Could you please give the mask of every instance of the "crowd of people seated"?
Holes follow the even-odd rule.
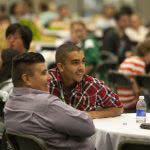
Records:
[[[126,8],[117,11],[114,6],[110,5],[104,7],[103,12],[94,23],[94,28],[91,29],[86,19],[82,18],[75,20],[67,5],[62,5],[57,8],[58,11],[50,10],[46,3],[40,3],[40,11],[39,16],[32,11],[32,5],[23,0],[18,3],[12,3],[9,16],[6,7],[0,7],[0,24],[2,24],[0,39],[0,73],[0,99],[3,104],[0,111],[2,119],[4,120],[6,131],[22,134],[29,134],[37,136],[45,141],[50,149],[60,149],[65,150],[67,149],[80,150],[84,149],[91,150],[95,149],[91,136],[95,134],[95,128],[92,119],[111,117],[115,117],[120,115],[124,112],[135,112],[135,107],[140,93],[140,89],[133,77],[138,74],[146,74],[145,68],[150,62],[150,48],[149,29],[142,24],[138,15],[134,12],[127,12]],[[42,35],[45,28],[49,30],[66,30],[70,33],[68,39],[62,39],[63,43],[56,48],[55,62],[52,68],[48,70],[48,66],[46,66],[44,57],[34,49],[34,52],[30,52],[32,43],[35,39],[34,37],[36,31],[30,23],[20,20],[29,20],[34,23],[38,30],[38,34]],[[102,65],[109,62],[109,57],[102,59],[101,53],[115,56],[114,64],[117,71],[129,77],[132,83],[132,87],[117,87],[117,94],[110,88],[107,82],[107,73],[104,80],[100,75],[105,71],[97,68]],[[102,31],[101,38],[94,32],[98,30]],[[109,70],[114,68],[105,68]],[[59,37],[55,40],[60,40]]]
[[[119,97],[122,102],[124,106],[124,109],[129,110],[132,112],[135,112],[136,108],[136,103],[137,103],[140,92],[140,88],[138,87],[136,82],[134,78],[135,75],[140,74],[146,74],[146,65],[149,64],[150,64],[150,39],[148,39],[138,45],[134,55],[130,57],[125,59],[120,65],[119,68],[118,67],[120,73],[124,74],[130,78],[132,82],[132,86],[128,88],[129,87],[118,87],[118,93]]]

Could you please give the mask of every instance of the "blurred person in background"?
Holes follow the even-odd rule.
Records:
[[[33,15],[31,11],[30,12],[30,7],[31,7],[29,3],[27,2],[29,1],[21,0],[23,1],[15,2],[10,6],[10,13],[11,23],[16,23],[23,19],[27,19],[31,20],[33,17]]]
[[[133,45],[136,46],[139,42],[143,42],[148,34],[149,32],[149,30],[143,25],[142,25],[140,17],[136,14],[132,14],[130,18],[130,25],[126,30],[126,32],[125,30],[127,36],[129,37],[130,41],[132,41]]]
[[[7,44],[7,48],[12,48],[17,50],[22,53],[28,51],[30,47],[30,44],[32,40],[32,32],[29,27],[28,27],[24,25],[22,25],[18,23],[13,23],[15,24],[12,24],[9,26],[8,27],[6,30],[6,31],[5,35]]]
[[[3,4],[0,4],[0,17],[6,16],[7,15],[6,8]]]
[[[11,23],[10,20],[9,16],[5,15],[4,16],[0,16],[0,28],[6,29],[10,24]]]
[[[59,30],[67,30],[69,29],[69,25],[72,17],[69,7],[67,4],[63,4],[59,6],[58,5],[57,12],[56,11],[57,15],[53,20],[49,22],[49,25],[50,29]]]
[[[86,60],[86,73],[92,75],[95,73],[95,70],[98,64],[99,64],[100,58],[100,45],[98,41],[94,35],[88,33],[88,31],[85,24],[81,21],[75,21],[71,23],[70,28],[70,41],[79,46],[84,52]]]
[[[2,111],[5,103],[9,97],[9,96],[12,92],[13,87],[11,75],[12,63],[13,58],[19,54],[20,54],[17,50],[11,49],[3,49],[0,55],[0,117],[4,116]]]
[[[150,39],[146,39],[146,40],[139,44],[137,47],[135,55],[125,59],[120,65],[118,70],[119,70],[120,73],[124,74],[130,78],[132,83],[132,87],[126,88],[128,87],[118,87],[118,93],[119,97],[123,104],[123,106],[126,112],[135,112],[136,103],[137,103],[140,92],[139,88],[136,83],[134,79],[134,75],[141,74],[145,74],[146,65],[149,64],[150,64]]]
[[[8,46],[5,45],[7,45],[6,42],[5,33],[7,28],[10,24],[10,18],[6,15],[4,16],[0,16],[0,34],[1,32],[0,37],[0,51]]]
[[[57,18],[57,13],[53,11],[52,11],[49,9],[49,5],[46,4],[48,3],[42,2],[39,4],[40,13],[39,16],[40,17],[40,21],[43,27],[48,27],[51,21],[54,20],[55,20],[56,16]]]
[[[127,36],[125,32],[126,29],[129,25],[129,16],[126,14],[122,12],[118,12],[115,17],[116,21],[116,28],[111,28],[106,31],[105,31],[103,39],[103,48],[101,49],[109,51],[114,54],[118,56],[119,58],[119,62],[121,62],[128,54],[128,52],[131,52],[131,42]]]
[[[96,24],[96,28],[98,28],[102,30],[103,31],[104,31],[108,28],[117,26],[116,25],[116,22],[114,18],[114,17],[116,13],[116,9],[114,5],[110,4],[105,4],[102,9],[102,14],[98,20],[97,20]]]
[[[64,21],[70,19],[71,17],[69,6],[65,4],[61,4],[63,5],[58,6],[58,17],[55,19],[59,21]]]

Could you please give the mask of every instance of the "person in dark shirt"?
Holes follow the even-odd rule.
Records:
[[[126,14],[121,12],[117,14],[116,15],[116,28],[110,28],[106,30],[105,30],[104,34],[103,43],[103,50],[105,50],[109,51],[118,56],[119,56],[119,61],[122,61],[127,54],[127,51],[131,51],[131,44],[132,46],[131,42],[125,33],[126,26],[127,28],[129,24],[129,16]]]

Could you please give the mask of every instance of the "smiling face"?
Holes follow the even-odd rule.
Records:
[[[64,83],[66,87],[72,86],[75,82],[80,82],[82,80],[83,76],[85,73],[85,59],[83,51],[72,51],[67,54],[67,58],[66,56],[65,62],[61,63],[58,63],[57,65],[60,72],[62,76]]]

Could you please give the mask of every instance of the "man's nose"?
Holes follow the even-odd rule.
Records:
[[[53,78],[52,77],[50,74],[47,74],[47,81],[49,81]]]
[[[79,68],[81,70],[85,70],[85,65],[82,61],[82,63],[80,63]]]

